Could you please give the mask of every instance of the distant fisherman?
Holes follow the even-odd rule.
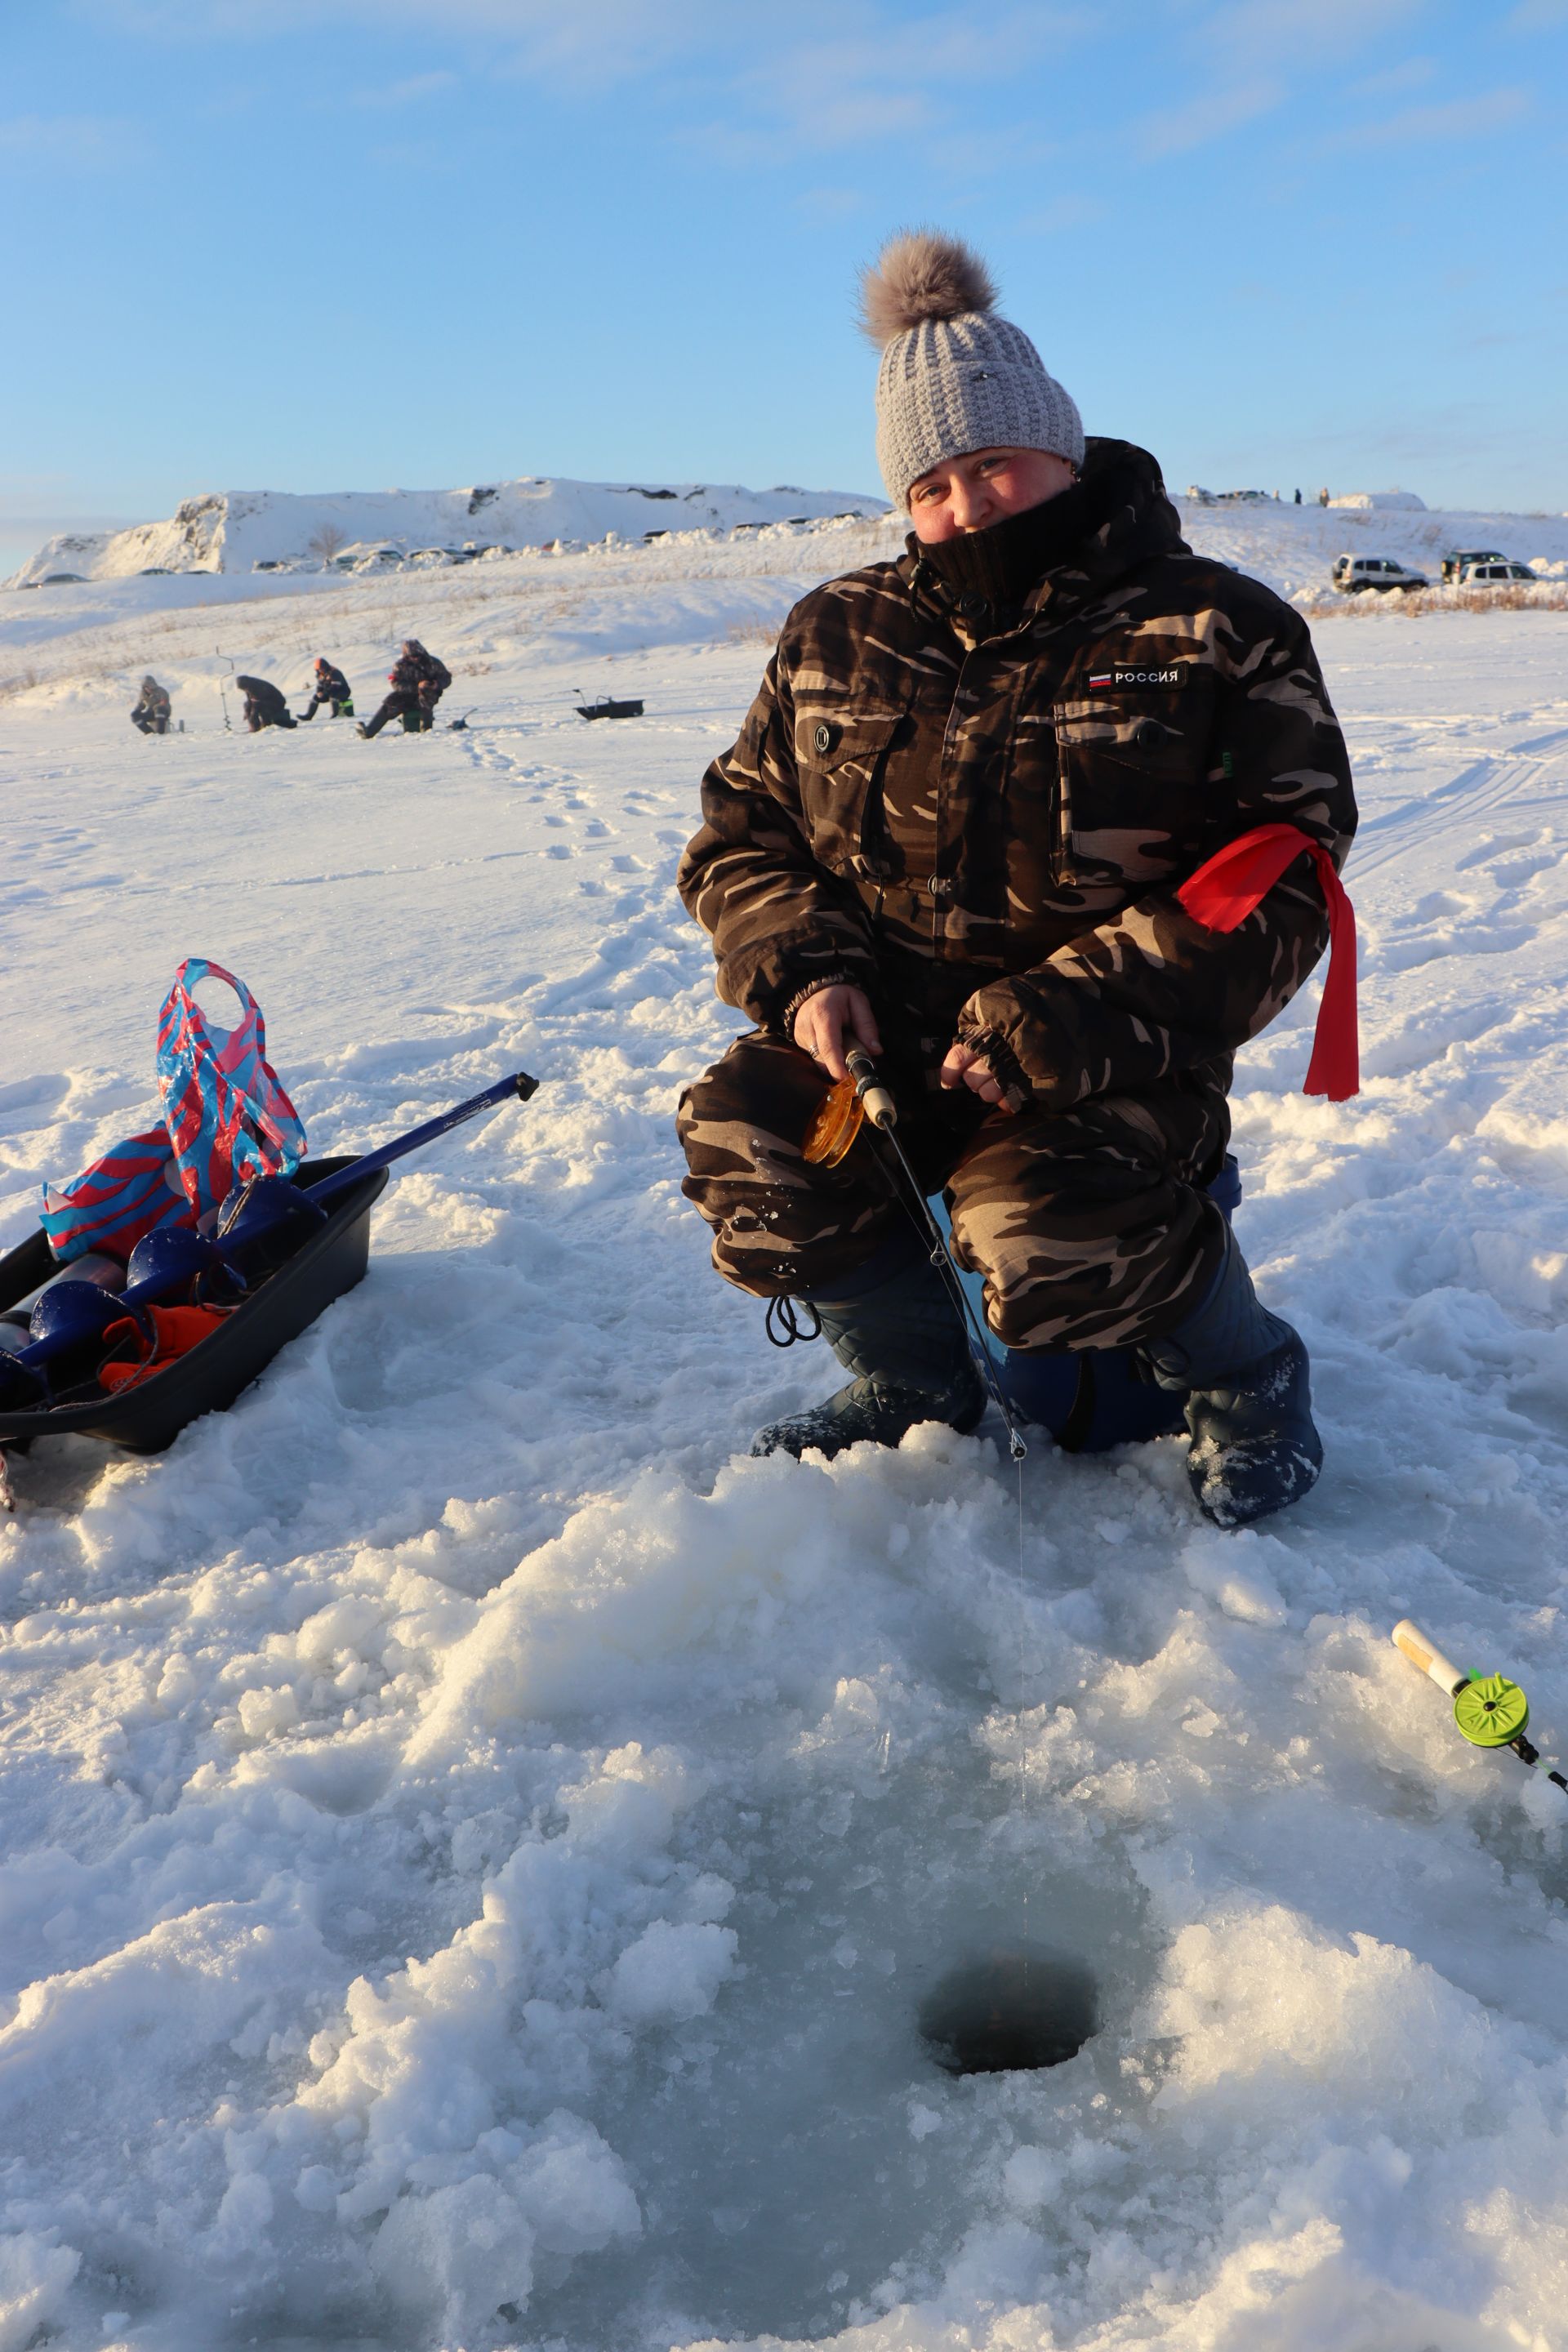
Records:
[[[293,729],[297,723],[281,691],[271,681],[241,675],[237,677],[236,685],[244,696],[244,719],[249,731],[256,732],[271,726]]]
[[[149,674],[142,677],[138,699],[130,715],[132,725],[144,734],[164,735],[168,730],[172,708],[170,694]]]
[[[320,707],[330,704],[332,717],[353,717],[352,689],[343,673],[323,656],[315,660],[312,698],[301,716],[304,721],[311,721]]]
[[[416,638],[404,641],[398,659],[388,677],[392,690],[368,723],[360,722],[359,733],[367,740],[375,736],[394,717],[401,718],[405,732],[429,731],[434,723],[434,709],[441,696],[452,685],[451,674],[438,658],[431,655]]]

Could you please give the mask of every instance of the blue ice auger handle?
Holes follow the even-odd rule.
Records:
[[[539,1080],[521,1071],[500,1080],[479,1094],[311,1184],[299,1188],[312,1202],[321,1202],[352,1187],[367,1175],[426,1145],[458,1126],[511,1098],[526,1101],[537,1091]]]
[[[513,1098],[526,1101],[537,1089],[538,1080],[521,1071],[499,1081],[477,1096],[305,1187],[281,1177],[262,1176],[235,1188],[221,1205],[216,1232],[226,1251],[239,1253],[260,1246],[269,1233],[287,1224],[325,1221],[329,1202],[366,1178],[485,1111]]]

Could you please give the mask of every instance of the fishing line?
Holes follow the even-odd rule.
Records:
[[[1023,1465],[1028,1450],[998,1379],[987,1332],[982,1328],[946,1235],[942,1232],[896,1134],[897,1105],[867,1053],[858,1047],[845,1057],[860,1108],[890,1149],[904,1180],[904,1205],[930,1245],[931,1262],[947,1286],[971,1344],[979,1358],[984,1379],[1007,1430],[1010,1454],[1016,1468],[1018,1568],[1017,1664],[1018,1790],[1020,1848],[1026,1843],[1027,1802],[1027,1616]],[[1022,1893],[1024,1926],[1024,1979],[1026,1985],[1028,1969],[1027,1918],[1027,1881],[1025,1874]],[[854,1131],[842,1135],[842,1121],[834,1140],[846,1151]]]
[[[1026,1848],[1028,1750],[1025,1703],[1027,1670],[1026,1656],[1027,1627],[1023,1473],[1022,1454],[1015,1455],[1017,1505],[1018,1564],[1018,1666],[1019,1686],[1018,1727],[1019,1800],[1020,1848]],[[1026,1867],[1022,1875],[1022,1904],[1024,1923],[1025,1974],[1026,1983],[1028,1961],[1028,1882]]]
[[[928,1244],[931,1263],[945,1284],[979,1361],[983,1378],[1006,1427],[1011,1458],[1020,1464],[1028,1452],[1008,1402],[999,1383],[987,1339],[971,1302],[948,1241],[933,1215],[920,1183],[896,1134],[897,1105],[867,1054],[857,1047],[845,1057],[862,1108],[895,1156],[906,1189],[901,1202]]]

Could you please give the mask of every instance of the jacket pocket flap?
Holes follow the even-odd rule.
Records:
[[[1205,761],[1212,713],[1205,697],[1149,694],[1096,700],[1072,699],[1055,704],[1051,713],[1058,742],[1064,753],[1078,758],[1100,758],[1143,769],[1152,781],[1191,772]]]
[[[795,746],[797,761],[803,767],[830,771],[845,764],[872,761],[889,745],[906,715],[902,709],[868,709],[858,706],[853,709],[797,709],[795,725]]]

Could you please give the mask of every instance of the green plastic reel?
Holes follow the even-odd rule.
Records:
[[[1527,1696],[1519,1685],[1500,1674],[1470,1680],[1454,1698],[1454,1717],[1460,1734],[1470,1743],[1482,1748],[1504,1748],[1525,1730],[1530,1717]]]

